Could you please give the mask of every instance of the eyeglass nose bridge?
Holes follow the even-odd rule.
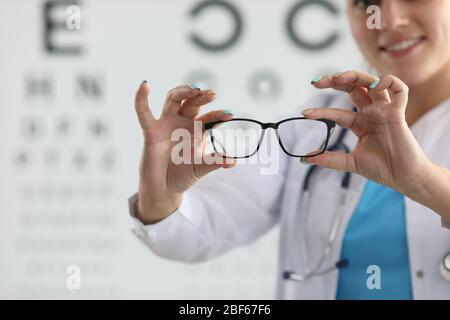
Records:
[[[273,129],[275,133],[278,140],[279,141],[281,141],[280,138],[278,131],[279,123],[262,123],[261,126],[263,130],[262,129],[262,133],[259,144],[261,144],[263,140],[266,129]]]
[[[278,128],[279,123],[278,125],[278,123],[265,123],[260,125],[263,127],[261,128],[266,129],[271,128],[275,130],[279,129]]]
[[[258,150],[263,141],[266,130],[267,129],[273,129],[277,139],[279,143],[283,150],[284,150],[284,148],[281,142],[281,138],[278,131],[279,125],[279,123],[262,123],[261,126],[263,130],[262,131],[261,137],[259,143]]]

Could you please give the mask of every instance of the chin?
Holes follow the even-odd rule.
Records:
[[[408,87],[413,87],[422,84],[426,82],[431,78],[429,77],[417,77],[417,75],[413,76],[413,75],[409,76],[405,76],[404,81],[403,79],[399,77]]]
[[[432,77],[432,73],[430,73],[429,68],[424,66],[422,67],[417,63],[400,64],[400,63],[395,66],[391,66],[387,67],[386,64],[379,68],[375,68],[377,69],[380,75],[391,74],[403,81],[403,82],[409,86],[417,85],[425,82]]]
[[[422,70],[418,68],[413,68],[409,67],[409,68],[402,69],[398,69],[392,72],[385,72],[395,76],[401,80],[407,85],[410,86],[414,86],[425,82],[431,77],[426,75],[428,74]]]

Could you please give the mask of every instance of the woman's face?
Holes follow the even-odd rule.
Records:
[[[369,63],[381,74],[392,74],[398,77],[411,86],[422,83],[437,75],[439,71],[445,72],[450,71],[450,0],[347,0],[349,20],[353,36]],[[369,5],[378,5],[381,13],[381,29],[370,30],[367,23],[371,14],[366,11]]]

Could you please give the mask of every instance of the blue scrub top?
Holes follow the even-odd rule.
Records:
[[[407,300],[413,298],[405,218],[405,205],[404,196],[397,191],[374,182],[368,181],[356,210],[352,216],[345,232],[341,252],[341,259],[349,260],[349,265],[339,271],[338,284],[336,298],[340,300],[357,299],[369,300],[373,299],[398,300]],[[377,282],[375,278],[379,274],[380,289],[377,288]]]

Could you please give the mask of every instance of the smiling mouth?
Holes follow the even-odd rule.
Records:
[[[388,46],[380,46],[380,51],[383,52],[387,53],[394,56],[401,56],[407,54],[423,42],[426,38],[427,37],[423,36],[418,38],[404,40]]]

